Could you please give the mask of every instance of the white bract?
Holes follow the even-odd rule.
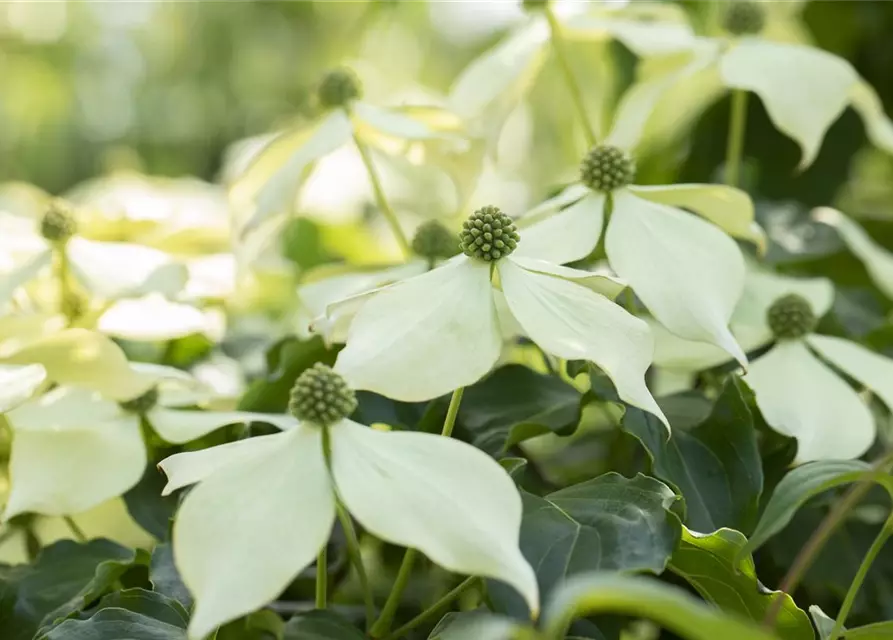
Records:
[[[282,416],[282,433],[235,442],[201,451],[177,454],[159,464],[169,479],[164,494],[198,482],[185,498],[174,522],[173,543],[178,570],[197,601],[188,632],[191,639],[201,640],[220,625],[255,610],[275,599],[304,568],[311,564],[330,535],[336,512],[336,495],[365,529],[386,542],[417,549],[447,570],[503,580],[519,591],[533,612],[540,608],[536,576],[518,548],[522,503],[512,480],[495,460],[466,443],[435,435],[415,432],[380,432],[344,418],[327,427]],[[325,428],[330,455],[328,468],[323,445]]]
[[[778,432],[798,440],[797,463],[825,459],[853,459],[864,454],[875,439],[875,423],[870,411],[859,395],[836,371],[841,371],[869,389],[889,408],[893,409],[893,361],[849,340],[810,332],[796,338],[776,338],[768,321],[769,310],[778,299],[794,293],[807,302],[815,319],[825,315],[833,303],[832,283],[824,278],[800,279],[754,270],[748,273],[744,295],[732,318],[731,327],[742,346],[749,351],[774,343],[768,351],[754,360],[744,379],[754,391],[757,403],[768,424]],[[690,374],[728,361],[726,354],[712,346],[686,342],[654,325],[656,345],[654,365],[677,374]]]

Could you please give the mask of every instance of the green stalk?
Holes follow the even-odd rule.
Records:
[[[325,543],[320,550],[317,557],[316,574],[315,609],[326,609],[327,605],[327,546]]]
[[[58,288],[58,306],[59,310],[65,317],[66,321],[66,325],[70,325],[74,319],[72,308],[70,302],[72,294],[70,286],[70,263],[67,253],[66,242],[53,243],[56,265],[56,276]]]
[[[363,594],[365,608],[366,624],[367,631],[372,627],[375,614],[373,596],[363,562],[357,534],[351,518],[340,499],[336,503],[337,516],[345,533],[349,558],[353,564],[358,576]]]
[[[395,614],[408,581],[418,553],[415,549],[408,548],[405,553],[393,587],[380,614],[378,619],[372,627],[370,634],[373,638],[379,638],[385,636],[390,629]],[[450,437],[453,431],[464,392],[464,388],[460,387],[453,392],[447,412],[441,434],[445,437]]]
[[[386,219],[405,257],[412,255],[410,243],[401,228],[395,212],[391,207],[386,197],[378,175],[368,149],[364,143],[354,134],[353,139],[362,159],[372,186],[377,206]]]
[[[740,178],[740,171],[746,127],[747,104],[748,92],[739,89],[731,92],[731,113],[726,152],[725,175],[726,184],[733,187],[738,186]]]
[[[864,558],[849,588],[829,636],[826,640],[837,640],[843,630],[843,626],[851,609],[859,590],[865,579],[870,568],[889,537],[893,534],[893,514],[891,514],[876,537]]]
[[[74,535],[76,540],[79,542],[87,542],[88,538],[84,532],[71,516],[63,516],[63,520]]]
[[[410,631],[435,615],[444,607],[460,596],[466,591],[477,583],[479,577],[475,576],[471,576],[466,579],[417,616],[402,626],[392,633],[387,635],[383,640],[396,640],[403,637]]]
[[[550,27],[551,39],[559,66],[561,67],[566,84],[584,129],[589,147],[596,145],[597,139],[594,130],[587,114],[582,92],[574,76],[562,31],[562,27],[556,18],[551,8],[547,5],[543,10]]]

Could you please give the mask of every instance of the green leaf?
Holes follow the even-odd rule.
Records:
[[[159,540],[167,540],[169,533],[170,524],[177,507],[177,496],[162,496],[162,491],[166,483],[165,477],[155,466],[150,464],[146,469],[140,481],[123,495],[124,501],[128,512],[137,523],[154,537]]]
[[[700,421],[697,416],[692,420],[697,426],[685,428],[686,419],[700,409],[701,398],[674,397],[676,402],[660,402],[674,428],[671,438],[666,439],[666,430],[656,417],[637,408],[627,406],[622,422],[623,427],[641,442],[651,458],[654,475],[678,488],[686,503],[686,524],[694,530],[708,532],[724,527],[749,530],[755,519],[763,483],[763,475],[752,416],[746,401],[746,389],[740,379],[734,378],[727,383],[706,419]],[[687,412],[686,417],[679,416],[679,412]]]
[[[135,612],[117,608],[102,609],[87,620],[67,620],[44,635],[39,640],[187,640],[187,633],[185,628]]]
[[[846,631],[843,637],[849,640],[889,640],[893,639],[893,621],[885,621],[850,629]]]
[[[616,473],[610,473],[541,497],[522,491],[524,511],[520,537],[520,547],[525,557],[536,570],[542,600],[546,600],[562,581],[574,575],[594,571],[652,572],[661,574],[680,540],[681,526],[679,519],[670,509],[678,499],[671,489],[657,480],[640,474],[630,480]],[[497,583],[491,583],[490,594],[499,611],[526,618],[527,610],[518,595]]]
[[[186,628],[189,620],[189,613],[180,603],[160,593],[139,588],[111,592],[102,598],[97,606],[97,610],[112,608],[123,609],[149,617],[182,628]]]
[[[680,589],[649,578],[616,574],[589,574],[575,577],[560,588],[547,608],[543,619],[547,637],[560,638],[574,618],[600,613],[619,613],[652,620],[681,637],[694,640],[771,640],[775,637],[758,626],[724,614]]]
[[[219,629],[214,640],[282,640],[285,627],[283,620],[279,615],[269,610],[260,610],[232,622]]]
[[[835,621],[824,613],[821,608],[816,605],[811,605],[809,608],[809,613],[817,630],[819,640],[825,640],[833,629]]]
[[[288,222],[282,232],[282,242],[283,256],[290,260],[304,270],[308,269],[333,260],[334,258],[324,247],[319,227],[312,221],[306,218],[294,216]]]
[[[364,634],[344,619],[332,612],[326,611],[313,611],[298,615],[290,619],[285,627],[283,640],[364,640]]]
[[[183,582],[173,560],[173,551],[170,543],[156,545],[153,550],[150,565],[150,581],[153,586],[154,590],[181,603],[187,609],[192,606],[192,596]]]
[[[857,460],[845,460],[839,461],[830,460],[807,463],[791,471],[780,481],[768,502],[758,523],[749,541],[741,550],[741,554],[751,553],[788,524],[795,513],[807,500],[827,490],[860,480],[864,475],[872,470],[871,465]],[[883,485],[893,496],[893,478],[886,474],[881,474],[877,479],[878,484]]]
[[[428,640],[466,640],[470,638],[477,640],[513,640],[517,637],[520,627],[515,621],[483,611],[468,611],[466,612],[450,612],[443,617],[429,635]]]
[[[775,628],[777,635],[786,640],[814,640],[813,630],[806,612],[797,607],[790,595],[768,590],[759,582],[752,559],[749,555],[737,560],[748,539],[740,532],[729,529],[720,529],[708,535],[695,533],[683,528],[681,543],[672,556],[668,568],[684,579],[706,600],[713,603],[726,612],[742,616],[756,622],[763,620],[767,609],[776,597],[782,597],[782,604]]]
[[[575,431],[580,421],[582,393],[557,377],[537,373],[522,365],[511,364],[500,368],[482,381],[468,388],[465,393],[459,415],[461,423],[471,432],[474,445],[495,455],[503,453],[510,447],[531,438],[550,432],[568,436]]]

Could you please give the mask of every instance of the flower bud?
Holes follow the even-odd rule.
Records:
[[[355,73],[351,70],[346,68],[340,68],[328,72],[323,78],[318,88],[318,98],[321,105],[326,108],[343,107],[361,96],[361,84]]]
[[[581,182],[592,190],[607,193],[626,186],[634,180],[636,171],[635,162],[628,153],[616,147],[608,145],[599,145],[591,149],[584,158],[581,164]]]
[[[291,391],[288,409],[295,418],[321,426],[329,426],[351,415],[358,405],[355,393],[341,376],[326,365],[317,363],[304,371],[297,379]]]
[[[450,232],[444,225],[437,221],[432,220],[424,223],[418,227],[412,240],[411,247],[415,254],[432,262],[436,260],[450,258],[458,253],[459,244],[454,233]]]
[[[67,204],[58,199],[51,202],[40,223],[40,231],[42,236],[47,240],[51,242],[63,243],[70,239],[77,231],[77,224],[73,216],[73,212]]]
[[[753,35],[762,31],[765,21],[765,15],[763,7],[758,2],[747,0],[739,0],[729,4],[723,15],[722,26],[729,33],[737,36],[744,35]]]
[[[485,206],[472,214],[463,224],[463,229],[460,233],[460,246],[463,252],[468,256],[489,262],[498,260],[511,254],[517,246],[520,238],[515,225],[511,218],[494,206]]]
[[[775,338],[780,340],[801,338],[814,330],[818,320],[815,315],[807,300],[798,294],[788,294],[777,299],[769,308],[767,314],[767,322]]]

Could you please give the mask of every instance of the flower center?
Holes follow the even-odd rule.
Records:
[[[583,159],[580,170],[582,183],[593,190],[607,193],[626,186],[634,180],[636,171],[635,162],[628,153],[616,147],[608,145],[599,145],[592,148]]]
[[[817,319],[807,300],[798,294],[788,294],[777,299],[769,308],[767,312],[767,322],[776,339],[795,339],[800,338],[814,330],[817,323]]]
[[[51,242],[63,243],[70,239],[77,231],[77,224],[73,216],[71,209],[63,202],[59,200],[54,200],[50,204],[40,223],[40,231],[42,236],[47,240]]]
[[[323,78],[318,88],[318,97],[322,106],[326,108],[342,107],[361,96],[362,91],[360,81],[352,70],[345,68],[340,68],[328,72]]]
[[[138,414],[144,414],[153,408],[157,404],[158,398],[158,392],[157,387],[153,387],[145,393],[132,399],[119,403],[119,406],[125,411]]]
[[[463,229],[460,233],[460,248],[468,256],[489,262],[498,260],[511,254],[517,246],[520,239],[516,226],[510,217],[494,206],[485,206],[472,214],[463,224]]]
[[[765,22],[764,10],[757,1],[741,0],[731,3],[725,10],[722,20],[722,25],[725,30],[733,35],[753,35],[759,33],[763,29]]]
[[[357,407],[356,395],[343,378],[329,367],[321,363],[317,363],[300,374],[291,390],[288,408],[290,413],[299,420],[310,422],[322,426],[327,426],[337,422],[351,415]]]
[[[414,254],[432,261],[449,258],[456,254],[459,247],[455,235],[439,222],[431,220],[424,223],[417,228],[411,244]]]

